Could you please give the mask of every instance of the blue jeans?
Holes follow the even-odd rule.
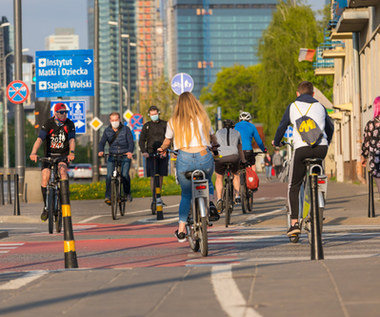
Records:
[[[181,187],[181,200],[179,208],[179,222],[186,222],[189,214],[192,196],[191,180],[185,177],[185,172],[194,170],[199,169],[204,171],[209,182],[209,191],[210,195],[213,195],[214,191],[213,185],[211,179],[214,169],[214,160],[212,155],[207,148],[207,153],[203,155],[199,153],[190,153],[179,150],[179,153],[177,157],[176,169],[177,173],[177,177]]]
[[[272,176],[272,166],[265,166],[266,178],[271,178]]]
[[[130,194],[130,178],[129,173],[131,161],[127,156],[123,156],[123,158],[118,160],[121,160],[121,168],[122,180],[124,192],[125,195]],[[108,157],[107,166],[106,189],[105,197],[110,199],[111,193],[111,183],[112,173],[117,159],[113,157],[111,155]]]

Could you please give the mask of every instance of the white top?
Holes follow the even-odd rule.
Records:
[[[207,141],[205,136],[203,132],[203,126],[199,119],[198,122],[198,128],[200,133],[201,143],[198,142],[197,138],[194,133],[193,122],[194,121],[190,121],[190,124],[192,133],[192,137],[189,144],[186,144],[186,140],[183,140],[182,144],[183,144],[182,148],[195,147],[206,146],[210,146],[210,145]],[[173,142],[174,150],[178,150],[179,148],[179,143],[178,143],[174,134],[174,131],[172,127],[172,120],[170,119],[167,125],[166,133],[165,134],[165,138],[170,139],[174,139]],[[214,133],[211,127],[210,135]]]

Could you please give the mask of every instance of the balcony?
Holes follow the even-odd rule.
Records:
[[[349,32],[360,32],[368,22],[369,18],[369,13],[368,8],[346,8],[341,15],[338,22],[336,26],[336,33]]]

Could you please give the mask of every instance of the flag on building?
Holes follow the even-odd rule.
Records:
[[[316,50],[312,49],[302,48],[300,48],[298,60],[299,62],[304,61],[308,61],[312,62],[315,54]]]

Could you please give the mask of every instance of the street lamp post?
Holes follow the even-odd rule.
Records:
[[[6,75],[7,75],[6,61],[8,57],[14,54],[14,52],[12,51],[5,55],[4,59],[3,60],[3,74],[4,72],[3,80],[3,111],[3,160],[4,174],[8,174],[9,172],[9,145],[8,124],[8,117],[7,98],[6,93],[7,83],[7,79]],[[24,48],[26,49],[22,49],[22,52],[26,52],[30,49]]]

